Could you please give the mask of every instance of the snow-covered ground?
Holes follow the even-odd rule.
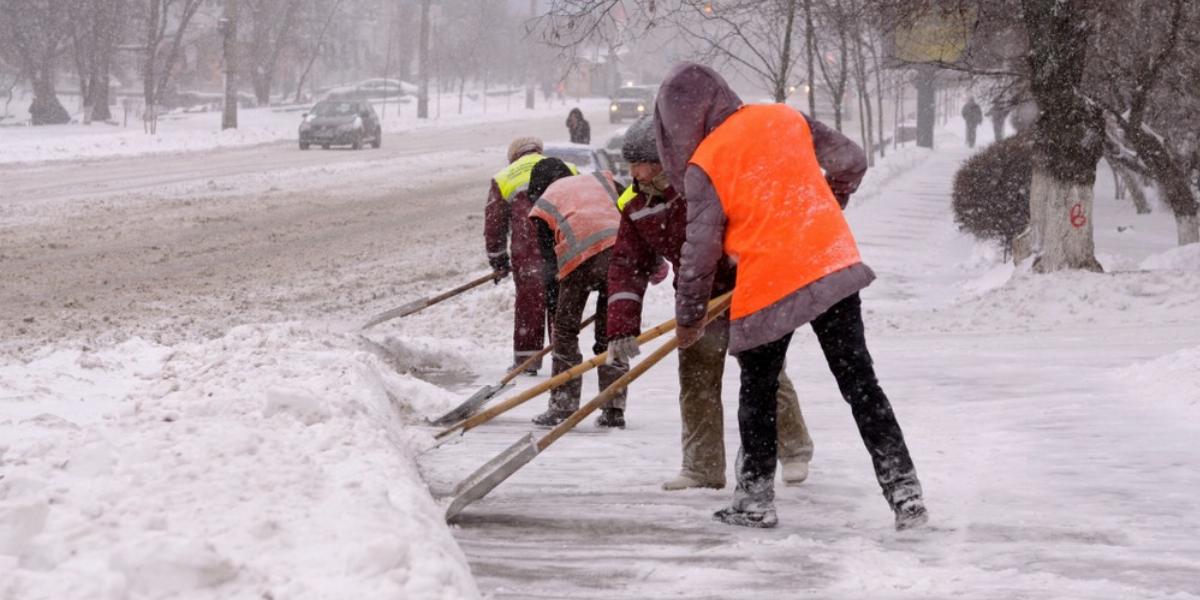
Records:
[[[0,256],[0,274],[27,290],[46,289],[48,302],[17,296],[0,355],[0,598],[468,598],[480,596],[523,598],[1200,598],[1200,474],[1194,441],[1200,426],[1200,257],[1194,248],[1175,249],[1173,220],[1162,210],[1143,216],[1115,200],[1103,174],[1097,185],[1097,250],[1109,273],[1035,276],[1000,261],[1000,252],[956,232],[949,210],[949,181],[967,151],[954,133],[942,131],[937,152],[902,148],[875,169],[847,212],[866,259],[880,277],[863,295],[871,348],[925,484],[934,527],[896,535],[851,420],[808,330],[794,341],[788,364],[817,445],[811,479],[799,488],[779,488],[781,526],[771,531],[733,529],[708,520],[729,491],[664,492],[657,485],[678,469],[678,389],[673,356],[632,386],[628,430],[604,433],[586,422],[446,528],[431,494],[463,477],[532,428],[527,419],[545,406],[541,397],[446,446],[429,451],[431,430],[419,424],[500,375],[510,361],[511,284],[491,285],[358,336],[355,326],[371,314],[454,285],[483,271],[479,216],[486,175],[499,166],[496,152],[460,152],[431,158],[214,180],[220,189],[186,183],[143,199],[120,196],[57,202],[41,216],[36,203],[0,200],[0,214],[22,220],[0,234],[20,256]],[[736,451],[736,362],[726,371],[727,447]],[[646,322],[670,318],[671,290],[659,285],[648,294]],[[41,288],[27,281],[42,270],[63,281]],[[83,225],[108,218],[124,224],[125,233]],[[126,256],[138,258],[129,273],[109,266]],[[90,273],[88,259],[114,272]]]
[[[221,113],[217,111],[194,113],[173,113],[160,117],[156,134],[144,134],[141,120],[130,120],[125,126],[97,123],[86,125],[79,123],[34,127],[0,126],[0,164],[186,152],[248,146],[297,139],[303,107],[240,109],[238,129],[220,130]],[[606,99],[591,99],[545,102],[538,96],[534,111],[524,109],[524,97],[489,97],[485,105],[481,96],[464,100],[463,111],[459,114],[457,94],[433,95],[430,102],[431,119],[417,119],[415,102],[381,104],[376,105],[385,134],[452,125],[476,124],[555,115],[565,115],[569,107],[579,105],[589,109],[608,106]]]

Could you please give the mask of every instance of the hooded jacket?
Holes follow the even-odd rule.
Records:
[[[740,211],[753,200],[745,197],[721,197],[717,190],[724,189],[727,196],[737,196],[726,172],[716,173],[717,183],[693,158],[705,139],[742,108],[741,100],[715,71],[701,65],[686,63],[674,68],[660,89],[655,116],[660,156],[673,186],[683,191],[688,200],[686,240],[681,251],[676,298],[676,318],[681,325],[695,325],[703,318],[706,302],[713,293],[714,278],[730,243],[755,245],[755,237],[726,240],[729,223],[724,204],[739,209],[735,216],[741,220],[746,214],[784,216],[767,226],[746,228],[742,222],[735,223],[739,231],[758,230],[765,248],[778,241],[770,231],[781,225],[797,228],[778,235],[793,245],[777,255],[800,254],[818,255],[829,250],[808,237],[810,223],[801,210],[790,213],[767,210]],[[730,353],[736,353],[780,338],[826,311],[832,305],[867,286],[875,276],[858,258],[856,250],[842,255],[832,271],[802,282],[765,306],[755,306],[744,314],[736,315],[741,287],[744,307],[746,294],[774,281],[749,281],[763,276],[739,273],[734,299],[735,312],[731,327]],[[758,155],[764,165],[778,164],[778,155],[794,156],[805,163],[761,174],[790,189],[798,182],[787,180],[802,172],[808,180],[820,179],[820,167],[825,167],[828,185],[815,192],[797,197],[784,196],[791,204],[819,208],[824,220],[840,220],[840,214],[832,218],[827,207],[845,203],[865,173],[865,157],[853,142],[814,121],[803,121],[793,113],[782,114],[774,107],[775,114],[792,115],[789,131],[808,131],[812,149],[780,148],[778,139],[737,139],[738,160],[747,161]],[[770,250],[759,252],[754,253],[759,265],[769,260]],[[841,234],[853,244],[843,220]],[[796,138],[796,143],[808,143],[803,136]],[[713,156],[704,157],[711,166]]]

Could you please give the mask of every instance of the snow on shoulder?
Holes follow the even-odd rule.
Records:
[[[431,440],[405,425],[412,413],[442,410],[456,401],[447,391],[396,370],[352,334],[335,333],[296,323],[237,327],[217,340],[166,347],[136,339],[109,348],[51,351],[29,364],[0,365],[0,594],[3,598],[313,598],[475,598],[479,595],[465,560],[419,474],[412,456]]]

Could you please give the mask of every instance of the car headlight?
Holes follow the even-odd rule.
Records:
[[[362,121],[360,117],[356,117],[352,122],[346,124],[340,125],[338,129],[341,131],[350,131],[362,128]]]
[[[305,131],[310,130],[311,126],[308,120],[303,120],[299,126],[299,130],[301,131]]]
[[[640,103],[637,107],[637,111],[640,112],[644,112],[645,110],[645,105],[641,104]]]
[[[613,103],[612,105],[611,103],[610,110],[611,112],[615,112],[619,110],[619,106],[617,104]]]

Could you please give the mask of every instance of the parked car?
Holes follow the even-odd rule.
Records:
[[[318,144],[326,150],[333,145],[349,145],[356,150],[361,148],[363,144],[369,142],[373,148],[380,148],[382,140],[381,125],[378,116],[369,102],[359,101],[326,100],[315,104],[311,112],[304,113],[299,129],[299,148],[306,151],[312,144]]]
[[[557,158],[576,165],[582,173],[607,170],[616,175],[616,170],[606,151],[581,144],[562,143],[545,145],[542,154],[547,157]]]
[[[622,149],[626,132],[628,128],[622,127],[609,137],[605,144],[604,149],[614,167],[613,174],[627,178],[629,177],[629,165],[624,159],[622,155]]]
[[[620,88],[614,93],[610,103],[610,122],[617,123],[624,119],[635,119],[645,115],[652,115],[658,86],[630,86]]]

